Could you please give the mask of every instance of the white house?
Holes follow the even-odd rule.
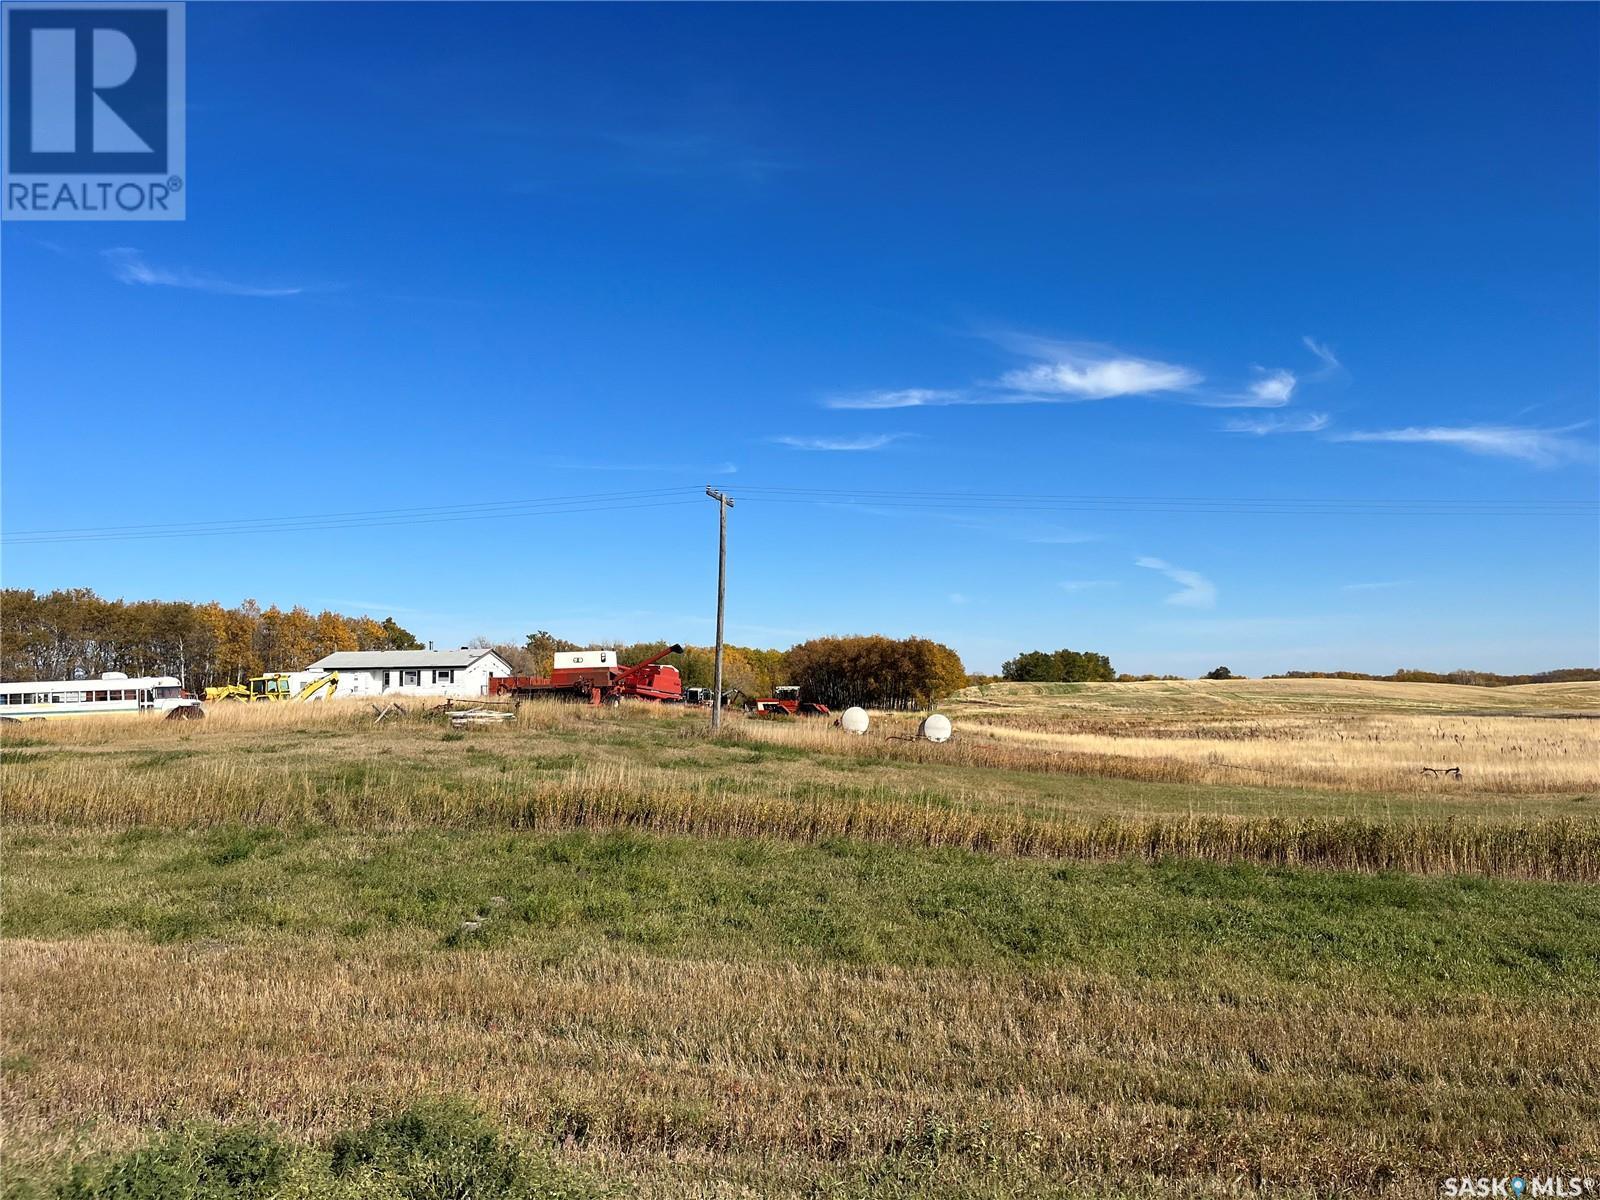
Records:
[[[476,648],[443,651],[421,650],[335,652],[308,666],[307,671],[322,673],[337,671],[340,677],[335,695],[340,698],[388,694],[449,696],[467,698],[487,695],[489,675],[511,675],[510,665],[492,650]]]

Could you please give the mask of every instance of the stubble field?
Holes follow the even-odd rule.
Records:
[[[8,1188],[46,1193],[72,1162],[140,1145],[154,1130],[199,1122],[262,1123],[311,1164],[336,1132],[420,1099],[462,1096],[547,1162],[542,1193],[665,1196],[1432,1195],[1437,1177],[1498,1167],[1600,1168],[1600,687],[1504,688],[1275,682],[976,688],[947,705],[959,735],[943,748],[910,740],[911,720],[885,717],[861,740],[817,724],[735,720],[713,741],[693,711],[528,709],[510,726],[460,731],[420,711],[378,725],[362,704],[218,710],[206,722],[31,725],[4,731],[4,1089]],[[1423,775],[1422,767],[1460,766],[1462,779]]]

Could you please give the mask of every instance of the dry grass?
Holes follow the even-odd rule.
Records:
[[[1600,1154],[1600,1043],[1587,1035],[1600,1013],[1593,998],[1415,1003],[1354,993],[1329,997],[1119,981],[1058,970],[1027,975],[672,961],[613,954],[554,964],[507,953],[423,955],[399,946],[353,953],[330,944],[165,947],[85,940],[13,943],[4,948],[8,1051],[31,1065],[7,1076],[7,1102],[35,1156],[53,1152],[58,1132],[93,1117],[95,1143],[125,1142],[150,1123],[187,1112],[248,1121],[266,1113],[291,1130],[317,1132],[405,1096],[465,1092],[607,1172],[634,1180],[646,1196],[729,1195],[728,1180],[750,1179],[760,1195],[810,1194],[818,1180],[906,1176],[932,1194],[952,1183],[951,1194],[1039,1195],[1074,1179],[1133,1184],[1153,1178],[1201,1195],[1260,1185],[1364,1196],[1392,1183],[1401,1194],[1432,1195],[1432,1179],[1471,1164],[1585,1163]]]
[[[1475,789],[1512,794],[1600,791],[1600,722],[1539,718],[1386,716],[1349,718],[1253,718],[1157,724],[1144,719],[969,718],[962,727],[970,736],[1058,753],[1071,758],[1120,758],[1124,770],[1156,769],[1205,784],[1250,772],[1261,779],[1344,790],[1447,790],[1454,781],[1426,774],[1422,768],[1458,768]]]
[[[1198,784],[1250,779],[1340,790],[1449,791],[1457,782],[1427,775],[1422,769],[1457,767],[1474,790],[1518,794],[1600,791],[1600,683],[1558,684],[1495,689],[1443,685],[1284,680],[1093,685],[1006,685],[967,689],[948,708],[971,739],[1060,756],[1064,761],[1095,764],[1104,773],[1140,778],[1180,778]]]
[[[1039,715],[1028,712],[1012,716],[960,715],[956,738],[938,748],[915,740],[916,719],[897,714],[876,714],[872,733],[853,739],[822,722],[741,722],[728,735],[846,753],[927,763],[957,763],[999,770],[1086,775],[1161,783],[1283,785],[1332,791],[1451,796],[1467,791],[1523,796],[1600,792],[1600,721],[1493,717],[1461,718],[1400,716],[1187,721],[1134,717]],[[1424,773],[1423,767],[1460,767],[1461,779]]]
[[[215,707],[204,723],[117,719],[6,728],[0,763],[12,903],[31,923],[1,946],[8,1161],[24,1173],[88,1146],[127,1145],[175,1116],[271,1122],[311,1136],[414,1096],[460,1091],[647,1197],[1174,1195],[1434,1195],[1434,1179],[1463,1169],[1584,1165],[1600,1160],[1600,1007],[1583,935],[1600,869],[1596,724],[1550,714],[1595,707],[1593,684],[1554,691],[1293,683],[970,693],[951,706],[960,736],[942,748],[907,739],[909,718],[880,717],[873,738],[852,738],[822,723],[734,721],[713,741],[699,712],[526,706],[509,726],[458,732],[416,711],[376,726],[367,703]],[[461,944],[427,924],[470,868],[543,845],[555,830],[622,828],[694,837],[608,869],[551,857],[565,892],[517,859],[491,886],[527,915],[498,942]],[[1529,883],[1224,870],[1194,860],[1569,881]],[[1162,867],[1044,866],[1034,858],[1167,860]],[[776,898],[770,847],[807,858]],[[1412,761],[1464,767],[1460,783],[1411,774]],[[856,936],[883,958],[846,957]],[[948,846],[1016,856],[966,859]],[[964,957],[931,957],[965,937]]]
[[[730,721],[722,739],[709,739],[700,714],[646,706],[611,712],[564,706],[524,706],[515,726],[454,734],[420,710],[377,726],[365,703],[225,707],[203,724],[113,719],[29,727],[25,746],[9,745],[4,758],[4,814],[9,824],[180,827],[234,823],[401,829],[422,827],[613,828],[818,841],[838,836],[899,845],[950,846],[1030,856],[1089,859],[1184,857],[1349,869],[1476,873],[1517,878],[1600,880],[1600,821],[1559,791],[1546,802],[1522,794],[1472,792],[1447,779],[1412,786],[1407,796],[1364,797],[1359,805],[1317,805],[1303,793],[1244,788],[1236,805],[1209,803],[1186,765],[1040,749],[973,735],[939,747],[902,735],[910,719],[881,721],[877,736],[856,739],[820,722]],[[1089,795],[1064,795],[1066,780]]]

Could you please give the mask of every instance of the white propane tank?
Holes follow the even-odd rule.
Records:
[[[862,707],[852,706],[844,711],[839,720],[840,728],[849,733],[859,735],[864,734],[868,731],[870,719],[866,711]]]
[[[950,720],[942,714],[932,714],[922,720],[919,729],[919,736],[931,742],[938,743],[946,742],[951,738],[953,730]]]

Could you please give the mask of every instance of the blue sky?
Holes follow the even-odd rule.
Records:
[[[581,7],[191,4],[188,15],[188,221],[8,225],[4,229],[3,492],[5,532],[222,521],[618,493],[611,507],[458,521],[479,509],[249,534],[7,543],[6,585],[389,613],[440,645],[547,628],[570,638],[711,638],[716,507],[697,490],[709,481],[731,493],[729,638],[772,646],[827,632],[919,633],[949,641],[980,671],[1027,647],[1098,649],[1127,671],[1449,668],[1532,670],[1599,662],[1600,553],[1595,522],[1600,248],[1595,5]],[[960,499],[951,495],[1135,498],[1123,503]]]

